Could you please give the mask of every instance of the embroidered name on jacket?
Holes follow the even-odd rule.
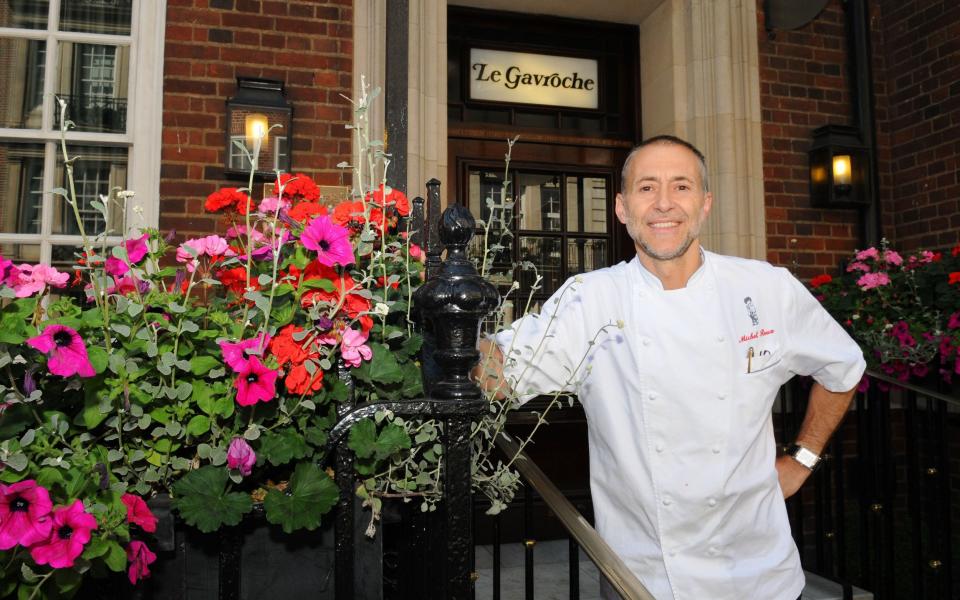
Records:
[[[775,333],[775,330],[769,330],[761,328],[762,329],[743,335],[739,338],[739,343],[743,343],[749,341],[755,340],[765,336],[771,335]]]

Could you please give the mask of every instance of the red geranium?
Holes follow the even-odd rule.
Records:
[[[960,283],[960,272],[951,272],[949,275],[949,283],[950,285],[958,283]]]
[[[287,390],[292,393],[301,395],[310,391],[318,392],[322,387],[323,371],[318,366],[311,375],[304,364],[309,360],[313,361],[315,365],[320,358],[320,353],[312,347],[315,342],[311,342],[307,349],[303,347],[303,340],[298,341],[292,336],[303,331],[303,327],[292,325],[287,325],[278,332],[269,345],[270,352],[278,361],[279,366],[287,372],[284,383]]]
[[[225,209],[235,210],[244,216],[252,207],[251,199],[245,193],[241,192],[236,188],[222,188],[207,197],[205,204],[205,209],[210,212],[216,212]]]
[[[830,283],[833,279],[831,275],[827,274],[822,274],[813,278],[810,283],[810,286],[815,289],[823,285]]]
[[[236,295],[242,297],[246,292],[247,288],[252,287],[255,291],[260,289],[259,283],[255,277],[251,277],[248,283],[245,284],[246,278],[246,268],[242,266],[238,266],[230,269],[224,269],[218,273],[220,283]],[[251,275],[256,275],[252,272]]]
[[[410,212],[410,204],[408,199],[403,192],[394,188],[390,188],[390,192],[384,198],[384,185],[381,184],[380,188],[372,193],[372,195],[367,198],[379,207],[387,209],[389,213],[393,208],[401,216],[407,216]]]
[[[292,201],[297,201],[316,202],[321,198],[319,188],[313,180],[308,176],[302,173],[298,173],[294,175],[285,173],[280,175],[278,180],[274,184],[274,194],[279,195],[281,186],[283,186],[283,198]]]
[[[301,202],[288,211],[288,216],[292,219],[300,223],[304,223],[313,217],[319,215],[328,215],[328,210],[325,206],[315,202]]]

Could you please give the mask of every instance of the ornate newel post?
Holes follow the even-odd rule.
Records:
[[[470,440],[471,424],[486,408],[482,393],[468,375],[481,356],[476,347],[480,320],[498,306],[499,295],[495,287],[481,277],[467,256],[467,246],[474,233],[475,221],[468,209],[461,205],[452,205],[445,210],[440,218],[439,237],[447,251],[447,258],[415,294],[414,305],[418,314],[432,334],[435,346],[433,355],[440,368],[439,378],[428,391],[430,399],[449,402],[447,409],[437,411],[445,423],[442,522],[446,547],[441,559],[443,571],[437,570],[434,576],[438,597],[453,600],[469,600],[472,596],[472,582],[470,578],[470,560],[473,540],[471,530],[471,453]]]

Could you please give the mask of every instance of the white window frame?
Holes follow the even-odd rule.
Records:
[[[47,29],[34,30],[0,27],[0,37],[46,41],[43,92],[44,111],[41,129],[0,128],[0,143],[41,143],[45,144],[43,178],[44,200],[40,234],[0,233],[0,242],[40,246],[40,263],[50,264],[54,245],[79,245],[81,238],[76,235],[52,234],[55,198],[49,192],[63,183],[55,181],[57,161],[61,158],[59,146],[60,132],[54,128],[54,117],[58,110],[55,98],[59,70],[57,42],[66,42],[111,45],[130,48],[127,99],[127,130],[124,134],[68,131],[66,141],[71,144],[98,144],[128,148],[127,187],[137,195],[129,202],[124,228],[159,227],[159,197],[162,135],[163,63],[165,22],[167,0],[132,1],[131,35],[119,35],[58,31],[61,0],[50,0]],[[107,239],[117,242],[120,237]]]

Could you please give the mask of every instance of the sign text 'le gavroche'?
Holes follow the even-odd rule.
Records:
[[[515,103],[596,109],[599,103],[597,82],[598,64],[597,60],[473,48],[470,52],[471,71],[469,77],[470,99]]]

